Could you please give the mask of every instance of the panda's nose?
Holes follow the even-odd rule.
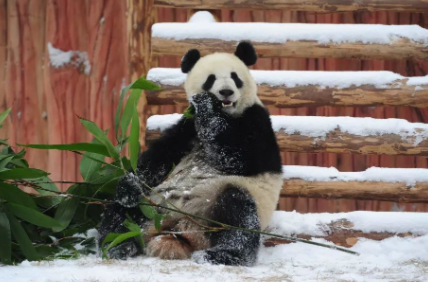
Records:
[[[234,91],[229,89],[222,89],[224,90],[220,90],[219,92],[222,96],[227,97],[228,97],[234,94]]]

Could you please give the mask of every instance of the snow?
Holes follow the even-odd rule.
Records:
[[[400,136],[404,141],[412,142],[415,146],[428,138],[428,124],[420,123],[411,123],[403,119],[379,119],[369,118],[341,117],[302,116],[271,116],[272,126],[275,132],[282,130],[287,134],[299,134],[305,136],[324,139],[328,134],[336,129],[340,129],[340,131],[359,136],[378,136],[388,134],[395,134]],[[150,117],[147,122],[147,126],[148,130],[163,130],[177,122],[181,118],[182,114],[172,114],[168,115],[155,115]]]
[[[216,21],[214,17],[210,12],[206,11],[200,11],[196,13],[189,19],[189,23],[215,23]]]
[[[357,87],[364,85],[370,85],[376,88],[381,89],[392,87],[400,88],[403,84],[402,80],[407,80],[407,85],[414,86],[419,88],[423,85],[428,85],[428,76],[416,77],[405,77],[395,73],[387,71],[280,71],[250,70],[250,71],[257,85],[267,84],[273,87],[278,86],[292,87],[314,85],[324,88],[336,88],[341,89],[348,88],[352,86]],[[182,73],[179,68],[153,68],[148,72],[147,79],[160,84],[172,86],[179,86],[183,85],[186,79],[187,75]]]
[[[428,213],[396,212],[380,212],[360,211],[345,213],[324,213],[302,214],[295,212],[276,211],[274,214],[268,229],[270,232],[282,235],[286,235],[305,234],[315,236],[327,235],[330,230],[326,225],[336,220],[344,219],[354,224],[353,229],[362,231],[365,233],[376,232],[405,233],[409,232],[416,235],[428,235]],[[428,251],[428,245],[426,250]]]
[[[352,43],[361,42],[367,44],[390,44],[399,39],[409,40],[420,43],[424,45],[428,45],[428,31],[418,25],[391,25],[369,24],[307,24],[301,23],[297,24],[281,23],[214,23],[209,20],[205,16],[195,15],[191,21],[187,23],[157,23],[152,26],[152,31],[153,37],[178,40],[193,39],[215,39],[227,41],[234,41],[249,40],[255,42],[278,43],[285,43],[288,41],[315,41],[320,44],[326,44],[333,43],[337,44],[344,43]]]
[[[87,52],[77,51],[65,51],[55,48],[49,41],[48,46],[48,52],[51,65],[55,68],[60,68],[65,66],[71,64],[77,67],[79,67],[82,63],[84,67],[84,72],[86,75],[90,75],[91,66],[89,62]]]
[[[416,168],[388,168],[372,167],[360,172],[339,172],[335,167],[299,166],[289,165],[287,166],[283,166],[283,179],[302,179],[308,181],[370,181],[377,182],[375,181],[396,183],[398,182],[405,183],[409,186],[413,186],[417,182],[428,182],[428,169]]]
[[[415,238],[405,238],[393,237],[379,242],[361,238],[350,250],[360,252],[360,257],[333,250],[301,243],[287,244],[269,248],[261,247],[257,264],[253,267],[233,267],[204,264],[197,264],[189,260],[178,261],[164,260],[142,256],[124,261],[104,260],[95,256],[83,257],[77,260],[56,260],[48,262],[24,262],[17,266],[0,266],[1,281],[28,282],[63,282],[86,281],[121,282],[154,281],[206,282],[225,281],[248,281],[335,282],[387,282],[391,281],[412,282],[428,282],[428,234]],[[302,215],[292,212],[277,211],[271,225],[277,225],[277,232],[284,234],[300,233],[304,231],[316,233],[319,225],[337,218],[346,218],[353,221],[355,226],[364,230],[395,230],[399,233],[407,227],[419,234],[427,234],[427,229],[423,230],[423,223],[428,221],[428,214],[406,213],[381,213],[359,212],[333,215],[325,214],[312,214]],[[320,238],[313,241],[328,243]],[[285,221],[290,221],[288,225]]]

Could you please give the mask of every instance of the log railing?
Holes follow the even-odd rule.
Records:
[[[314,75],[323,75],[317,80],[343,81],[344,72],[311,72],[265,71],[263,76],[270,77],[280,74],[284,79],[284,84],[273,85],[265,83],[257,77],[260,72],[252,71],[253,76],[258,84],[258,94],[264,105],[283,108],[314,106],[407,106],[423,108],[428,106],[428,78],[417,78],[419,83],[413,83],[416,78],[401,77],[389,72],[366,72],[365,76],[379,77],[378,84],[386,76],[398,77],[383,85],[370,84],[343,86],[337,85],[319,84],[313,79]],[[160,80],[155,74],[159,72],[164,73],[164,69],[152,69],[147,77],[158,84],[163,89],[154,91],[146,91],[147,102],[152,105],[177,105],[184,106],[189,105],[184,90],[184,83],[185,77],[179,69],[166,69],[167,76]],[[363,72],[348,72],[344,75],[357,78]],[[291,85],[290,77],[296,77],[300,81],[298,85]],[[167,83],[173,81],[176,83]]]
[[[389,155],[403,155],[424,156],[428,156],[428,125],[417,123],[409,123],[405,120],[393,119],[386,120],[366,118],[332,117],[317,117],[273,116],[271,120],[276,131],[276,136],[279,146],[282,151],[292,152],[311,153],[329,152],[332,153],[348,153],[378,155],[380,154]],[[166,120],[169,124],[173,124],[181,115],[165,115],[163,116],[152,116],[148,122],[148,130],[146,136],[146,141],[149,142],[159,137],[161,133],[155,125]],[[319,129],[327,124],[327,128]],[[158,118],[162,118],[161,122]]]
[[[428,31],[418,26],[402,25],[391,26],[385,25],[375,25],[293,24],[259,23],[208,23],[204,22],[178,23],[161,23],[153,25],[152,50],[152,55],[157,56],[170,55],[181,56],[190,49],[197,49],[204,55],[216,52],[226,52],[233,53],[239,41],[246,40],[252,42],[260,58],[283,57],[373,59],[387,59],[394,60],[415,59],[424,60],[428,59]]]
[[[291,0],[265,0],[261,1],[247,0],[159,0],[154,0],[155,5],[159,7],[198,9],[240,9],[263,10],[290,10],[307,11],[325,13],[359,11],[385,11],[408,12],[425,12],[428,8],[428,2],[421,0],[386,0],[380,1],[370,0],[366,1],[348,0],[313,0],[309,1]]]
[[[395,183],[391,182],[375,181],[310,181],[302,179],[286,179],[280,196],[289,197],[319,198],[330,199],[345,199],[368,200],[376,200],[397,202],[404,203],[428,203],[428,182],[419,182],[413,185],[409,185],[404,182],[399,182]]]

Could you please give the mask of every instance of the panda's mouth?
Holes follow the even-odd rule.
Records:
[[[227,100],[223,100],[222,103],[222,107],[225,108],[235,107],[236,106],[236,102],[234,102]]]

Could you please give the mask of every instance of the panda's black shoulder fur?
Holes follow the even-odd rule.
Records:
[[[204,147],[207,152],[207,158],[216,169],[221,171],[226,174],[248,176],[252,176],[267,172],[276,173],[280,173],[282,169],[281,162],[280,152],[272,126],[268,111],[261,105],[255,104],[245,110],[241,116],[236,117],[228,115],[220,111],[217,118],[223,119],[224,130],[218,133],[213,140],[207,140]]]
[[[140,155],[137,166],[139,175],[150,187],[154,187],[163,182],[174,166],[179,163],[181,159],[191,151],[193,147],[193,143],[196,137],[196,133],[193,119],[188,119],[183,117],[174,125],[165,130],[161,136],[161,137],[154,141],[149,145],[149,149]]]

